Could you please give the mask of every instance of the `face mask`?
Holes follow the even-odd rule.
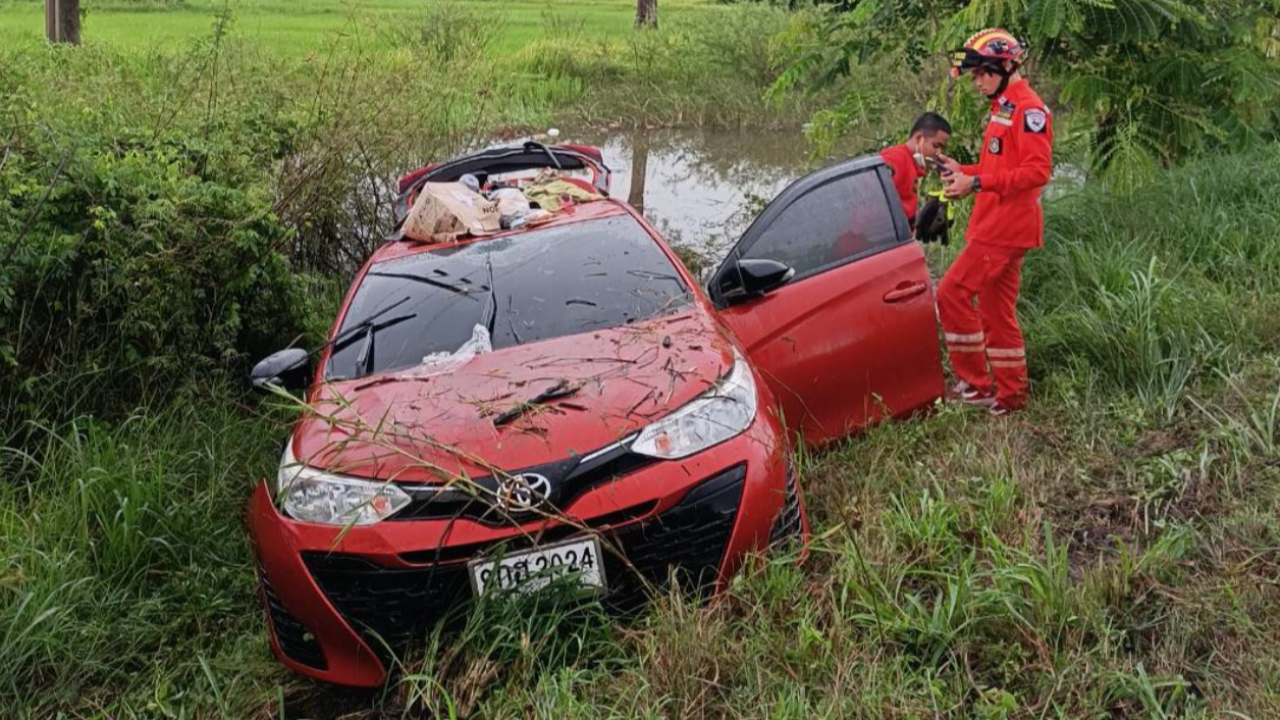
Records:
[[[925,157],[918,149],[918,143],[915,148],[912,148],[912,152],[913,158],[917,165],[922,168],[926,167],[926,161]]]

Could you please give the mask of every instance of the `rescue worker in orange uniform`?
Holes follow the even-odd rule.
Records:
[[[952,129],[947,120],[937,113],[927,112],[919,116],[910,129],[906,142],[883,149],[880,154],[892,174],[894,183],[910,226],[914,231],[917,218],[919,181],[927,175],[930,161],[938,158],[950,140]]]
[[[1040,197],[1051,176],[1053,130],[1049,110],[1020,73],[1025,48],[1009,33],[999,28],[980,31],[952,54],[952,77],[970,73],[974,87],[992,101],[977,165],[962,165],[943,155],[945,196],[954,199],[976,196],[966,234],[966,246],[939,283],[937,294],[939,315],[953,369],[959,379],[951,395],[964,402],[989,407],[992,414],[1001,415],[1024,408],[1028,398],[1027,357],[1016,311],[1024,257],[1029,249],[1043,246],[1043,216]]]

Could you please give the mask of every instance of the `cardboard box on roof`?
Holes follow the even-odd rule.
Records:
[[[406,238],[423,242],[448,242],[467,235],[485,235],[500,231],[498,205],[459,182],[446,183],[424,183],[404,223],[403,233]]]

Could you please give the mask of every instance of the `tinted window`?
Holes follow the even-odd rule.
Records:
[[[743,257],[776,260],[791,265],[799,276],[827,265],[883,249],[897,243],[897,234],[891,209],[878,174],[871,170],[836,178],[807,192],[784,209],[744,253]]]
[[[488,328],[494,349],[612,327],[669,314],[690,304],[690,292],[656,242],[631,217],[623,216],[578,223],[436,250],[373,265],[358,289],[337,338],[329,369],[329,377],[361,376],[358,359],[366,342],[362,323],[376,328],[367,370],[376,372],[415,367],[429,354],[455,352],[472,338],[477,324]]]

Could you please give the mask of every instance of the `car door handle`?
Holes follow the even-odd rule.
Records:
[[[894,303],[903,301],[924,293],[928,288],[927,284],[920,282],[914,283],[904,283],[883,295],[883,301],[887,303]]]

